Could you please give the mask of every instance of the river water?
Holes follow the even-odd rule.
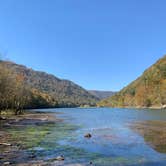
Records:
[[[66,159],[62,164],[63,165],[74,163],[81,163],[87,165],[91,162],[95,165],[107,166],[114,165],[153,165],[166,165],[166,153],[162,153],[158,151],[145,141],[144,137],[134,130],[131,126],[136,123],[142,121],[157,121],[166,122],[166,110],[150,110],[146,109],[142,110],[136,109],[128,109],[106,108],[91,108],[87,109],[77,108],[68,108],[62,109],[45,109],[40,111],[51,112],[55,113],[55,116],[64,120],[62,124],[58,124],[55,128],[53,128],[50,134],[46,136],[43,143],[38,147],[34,147],[33,151],[34,150],[43,156],[47,159],[57,155],[64,155]],[[90,139],[85,138],[84,135],[89,132],[92,136]],[[51,145],[47,147],[46,149],[45,145]]]

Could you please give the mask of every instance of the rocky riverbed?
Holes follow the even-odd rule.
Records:
[[[49,161],[45,161],[37,159],[36,157],[37,157],[33,150],[26,150],[32,148],[38,144],[40,144],[46,135],[47,135],[51,132],[51,128],[57,123],[59,123],[63,121],[61,120],[56,118],[54,113],[54,115],[50,113],[34,113],[30,112],[32,113],[25,113],[22,115],[17,116],[3,117],[0,121],[0,165],[21,165],[19,166],[26,165],[48,165]]]

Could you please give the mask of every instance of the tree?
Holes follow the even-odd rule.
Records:
[[[0,114],[2,110],[6,110],[10,109],[14,111],[15,114],[17,114],[21,113],[26,104],[27,104],[29,95],[28,91],[24,86],[23,77],[20,75],[14,75],[11,70],[8,69],[2,66],[0,66]]]

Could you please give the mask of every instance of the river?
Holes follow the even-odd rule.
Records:
[[[62,129],[58,132],[63,132],[59,134],[65,136],[60,139],[61,140],[57,140],[57,144],[61,147],[65,147],[69,148],[69,152],[62,148],[62,151],[57,153],[63,154],[67,157],[71,157],[74,158],[76,163],[80,163],[81,162],[86,163],[90,162],[90,161],[96,165],[166,165],[166,154],[156,150],[146,142],[143,136],[139,133],[134,130],[131,126],[136,123],[140,122],[149,121],[157,121],[166,122],[166,110],[150,110],[146,109],[142,110],[138,109],[128,109],[106,108],[92,108],[88,109],[76,108],[71,108],[69,109],[56,109],[42,110],[45,111],[54,112],[60,118],[64,119],[64,123],[73,126],[66,130],[69,132],[65,135],[65,130]],[[89,139],[84,138],[85,133],[90,133],[93,137]],[[77,149],[70,152],[70,148]],[[163,130],[165,135],[166,130]],[[161,124],[160,128],[163,126]]]
[[[46,109],[36,110],[45,113],[49,113],[57,118],[62,120],[55,123],[41,124],[43,125],[38,124],[26,125],[23,127],[18,126],[3,128],[6,132],[7,131],[12,135],[10,140],[15,140],[22,149],[21,154],[27,154],[37,161],[41,160],[52,165],[60,166],[65,165],[83,165],[106,166],[131,166],[135,165],[150,166],[166,166],[166,110],[135,109],[102,108],[59,108],[57,109]],[[12,154],[12,157],[7,156],[3,161],[9,161],[17,163],[25,162],[27,159],[22,157],[14,158]],[[63,155],[65,159],[64,161],[60,161],[52,160],[61,155]],[[83,136],[89,132],[92,136],[91,138],[86,138]]]

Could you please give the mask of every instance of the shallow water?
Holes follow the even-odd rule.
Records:
[[[108,166],[115,165],[119,166],[138,165],[152,166],[161,165],[166,165],[166,153],[161,153],[151,146],[145,141],[144,137],[131,128],[131,124],[141,121],[166,121],[166,110],[148,110],[128,109],[92,108],[88,109],[76,108],[71,108],[67,109],[43,109],[38,111],[55,113],[56,117],[64,119],[64,121],[53,124],[46,124],[42,126],[28,126],[24,129],[18,128],[9,129],[13,136],[20,140],[19,144],[23,144],[26,152],[32,154],[32,153],[36,156],[36,160],[45,159],[43,160],[48,161],[59,155],[65,155],[65,161],[61,161],[54,164],[59,165],[64,165],[78,163],[80,163],[88,166],[91,161],[96,166]],[[92,133],[92,138],[88,139],[83,137],[87,133]],[[162,125],[158,127],[162,127]]]
[[[66,124],[74,126],[68,133],[66,137],[57,140],[57,144],[61,147],[64,147],[60,153],[64,154],[69,157],[73,156],[79,162],[83,161],[86,162],[92,161],[96,165],[160,165],[166,165],[166,154],[158,152],[145,142],[143,137],[129,127],[131,123],[132,124],[139,121],[156,120],[162,121],[166,121],[166,110],[149,110],[127,109],[116,109],[102,108],[84,109],[75,108],[71,109],[56,109],[42,110],[44,111],[59,112],[63,114],[58,114],[59,117],[64,119]],[[85,133],[92,133],[92,138],[88,139],[84,138]],[[69,151],[66,154],[65,147],[69,147]],[[74,152],[75,151],[70,152],[70,148],[78,149]],[[79,150],[80,153],[76,152]]]

